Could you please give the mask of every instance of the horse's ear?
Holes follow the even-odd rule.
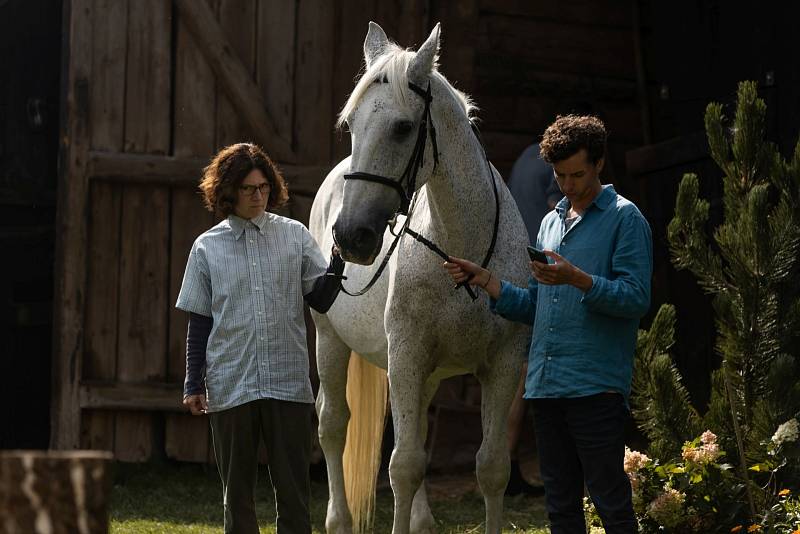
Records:
[[[364,56],[367,68],[369,68],[373,61],[383,54],[386,46],[389,42],[385,32],[377,23],[370,21],[369,24],[369,28],[363,45],[364,51]]]
[[[440,23],[437,23],[429,36],[419,49],[414,57],[409,64],[407,72],[408,78],[418,84],[422,84],[428,77],[435,65],[438,55],[440,40]]]

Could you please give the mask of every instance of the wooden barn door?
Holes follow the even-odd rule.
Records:
[[[306,223],[315,191],[330,168],[349,152],[349,139],[332,130],[336,114],[351,89],[361,61],[361,46],[369,20],[386,21],[386,30],[404,44],[421,44],[428,26],[426,1],[388,2],[358,0],[67,0],[64,4],[64,40],[61,165],[59,183],[51,446],[55,448],[95,448],[111,450],[122,461],[142,461],[164,455],[178,460],[207,461],[210,452],[207,418],[189,416],[181,407],[186,315],[173,308],[192,241],[216,221],[202,206],[196,187],[203,166],[218,148],[237,141],[257,141],[278,161],[289,183],[292,203],[282,213]]]

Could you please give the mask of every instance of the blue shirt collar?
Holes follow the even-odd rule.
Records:
[[[269,220],[269,212],[264,212],[254,218],[247,220],[232,214],[228,216],[228,222],[234,235],[235,239],[239,239],[243,233],[245,228],[248,223],[254,224],[262,235],[265,235],[267,224]]]
[[[589,207],[594,206],[601,210],[605,210],[616,197],[617,194],[612,184],[602,185],[602,189],[592,202]],[[564,197],[556,204],[555,209],[561,218],[564,219],[571,205],[567,197]]]

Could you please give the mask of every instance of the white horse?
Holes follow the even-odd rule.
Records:
[[[405,232],[392,254],[386,270],[366,294],[355,298],[342,293],[326,315],[315,314],[320,392],[317,400],[320,442],[327,461],[330,494],[325,527],[329,533],[359,532],[369,525],[387,395],[379,387],[387,378],[396,440],[388,471],[395,498],[393,534],[436,530],[423,485],[426,457],[424,450],[428,406],[442,378],[472,372],[481,383],[483,439],[476,458],[476,475],[485,500],[486,533],[501,532],[503,493],[508,480],[507,415],[518,381],[529,329],[491,314],[487,297],[482,291],[474,302],[463,289],[455,289],[442,266],[442,258]],[[346,262],[344,286],[352,292],[364,286],[376,270],[374,259],[383,258],[394,239],[387,224],[411,194],[415,194],[407,220],[408,227],[451,255],[482,262],[492,250],[488,265],[495,275],[521,286],[527,281],[526,231],[514,202],[500,176],[487,161],[481,143],[470,127],[471,102],[436,70],[440,28],[438,24],[416,54],[389,42],[383,30],[371,21],[364,45],[366,69],[339,116],[351,132],[352,155],[335,166],[319,189],[311,211],[310,230],[323,250],[330,250],[335,236]],[[348,468],[342,460],[346,440],[348,449],[361,444],[373,454],[356,453]],[[357,425],[361,405],[372,409],[372,422]],[[361,477],[361,482],[346,484],[345,473]],[[400,232],[407,218],[398,216],[393,229]],[[373,365],[368,365],[355,355],[347,374],[352,351]]]

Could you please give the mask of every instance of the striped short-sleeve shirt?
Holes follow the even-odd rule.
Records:
[[[327,264],[318,246],[304,225],[291,219],[266,212],[257,218],[246,220],[232,215],[198,237],[191,249],[176,307],[183,310],[211,317],[213,322],[206,353],[206,394],[210,413],[264,398],[310,403],[314,401],[310,381],[302,295],[310,293],[317,278],[325,273]]]

